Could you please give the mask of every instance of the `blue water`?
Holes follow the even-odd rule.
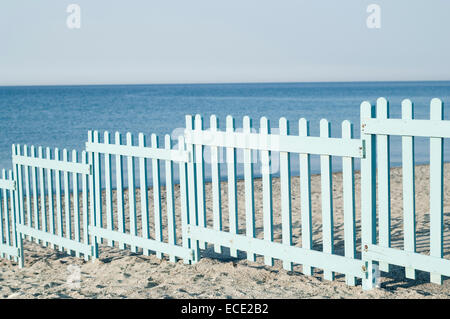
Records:
[[[415,117],[426,119],[429,115],[429,103],[432,97],[440,97],[446,105],[450,105],[450,82],[378,82],[364,83],[296,83],[153,85],[63,86],[6,87],[0,87],[0,167],[11,169],[11,144],[16,143],[82,150],[90,129],[138,133],[155,133],[159,135],[170,134],[174,137],[178,135],[185,124],[184,115],[201,113],[207,120],[212,113],[217,115],[223,128],[226,115],[230,114],[236,118],[236,127],[241,127],[243,115],[250,115],[254,120],[254,126],[258,129],[260,116],[266,116],[271,121],[272,128],[277,128],[279,118],[285,116],[291,123],[291,133],[296,135],[298,118],[305,117],[311,121],[311,134],[318,135],[319,120],[326,117],[332,124],[332,135],[339,138],[341,121],[348,119],[355,124],[355,137],[359,137],[359,109],[361,101],[368,100],[374,103],[377,98],[382,96],[389,99],[391,117],[400,117],[400,103],[403,98],[410,98],[415,104]],[[416,152],[416,159],[419,163],[428,161],[428,142],[424,139],[417,139]],[[398,165],[400,161],[399,139],[393,138],[391,143],[393,151],[391,159],[393,165]],[[340,170],[339,162],[337,162],[333,170]],[[447,147],[445,154],[446,159],[450,158]],[[317,172],[318,166],[313,164],[313,171]],[[445,118],[449,120],[449,114],[445,114]]]

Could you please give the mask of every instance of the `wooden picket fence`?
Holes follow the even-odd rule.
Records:
[[[414,119],[413,103],[409,100],[403,100],[402,105],[402,119],[389,119],[389,105],[387,99],[381,98],[377,100],[376,110],[369,102],[364,102],[361,107],[361,136],[366,144],[366,157],[362,173],[362,191],[362,199],[363,209],[362,223],[363,260],[367,262],[368,272],[368,279],[363,282],[363,287],[369,289],[373,287],[374,277],[373,261],[377,261],[381,271],[390,272],[390,264],[405,267],[405,277],[415,279],[417,270],[430,273],[430,281],[442,285],[443,276],[450,276],[450,260],[444,258],[444,204],[443,189],[444,181],[443,166],[444,162],[443,151],[443,138],[450,138],[450,121],[443,120],[443,102],[436,98],[431,101],[430,108],[430,120],[424,120]],[[430,139],[429,184],[430,188],[429,195],[429,237],[428,254],[416,253],[416,242],[417,234],[416,225],[414,159],[414,137],[425,137]],[[403,215],[403,249],[391,248],[391,216],[389,148],[389,136],[401,136],[402,140]],[[375,177],[374,164],[368,162],[375,159],[375,142],[376,144],[376,161],[378,186],[378,234],[378,242],[376,236],[376,222]]]
[[[180,180],[185,181],[185,167],[190,155],[183,149],[172,149],[170,136],[165,136],[165,148],[159,148],[158,138],[155,134],[151,134],[151,147],[147,146],[145,135],[140,133],[138,137],[139,141],[137,146],[133,145],[133,137],[131,133],[126,133],[126,145],[122,144],[120,132],[115,134],[115,142],[111,144],[109,132],[105,132],[103,143],[99,138],[99,133],[90,131],[86,148],[91,157],[91,161],[94,165],[94,173],[91,177],[95,189],[93,201],[92,222],[89,228],[89,232],[94,238],[95,251],[98,252],[98,245],[99,239],[106,239],[111,247],[116,241],[121,249],[125,249],[125,245],[129,245],[132,251],[137,253],[140,248],[146,256],[152,251],[161,259],[163,253],[168,255],[171,261],[176,261],[177,257],[184,259],[187,264],[193,257],[186,241],[182,246],[177,241],[177,215],[182,217],[182,222],[187,223],[184,218],[187,214],[187,190],[185,186],[180,190],[181,196],[179,196],[180,210],[176,215],[173,175],[173,162],[179,162],[180,168]],[[160,172],[160,160],[165,162],[165,181],[166,213],[163,220],[161,197]],[[151,160],[153,199],[153,219],[149,216],[148,171],[148,160]],[[127,163],[126,170],[127,174],[128,216],[126,216],[124,206],[124,171],[123,160],[125,156]],[[135,185],[135,159],[138,159],[140,206],[138,215]],[[113,174],[116,182],[116,205],[113,205],[113,193],[112,188]],[[104,171],[105,193],[102,195],[102,175]],[[102,201],[105,197],[106,211],[103,215]],[[112,169],[112,156],[114,156],[115,168],[114,175]],[[163,227],[167,232],[167,241],[163,237]],[[106,228],[104,221],[106,216]],[[153,234],[151,239],[151,229]],[[183,145],[182,141],[179,146]]]
[[[20,254],[17,241],[16,222],[16,204],[15,200],[16,194],[16,184],[11,171],[6,172],[4,168],[2,171],[2,176],[0,179],[0,234],[1,238],[0,247],[0,254],[10,260],[13,258],[17,261]]]
[[[363,154],[363,145],[361,140],[352,138],[352,125],[346,120],[342,126],[342,138],[330,138],[330,123],[324,119],[320,122],[320,137],[308,136],[309,124],[305,119],[300,119],[299,126],[300,136],[289,135],[288,121],[282,117],[279,122],[280,134],[270,134],[269,120],[261,118],[259,133],[253,133],[250,117],[243,118],[243,132],[235,132],[233,118],[227,117],[227,126],[225,131],[219,131],[217,119],[213,114],[210,120],[210,130],[203,130],[201,117],[197,114],[194,125],[191,115],[186,118],[187,128],[185,133],[187,149],[193,153],[194,159],[188,165],[189,194],[190,212],[197,212],[197,216],[191,216],[188,231],[189,240],[196,242],[194,247],[204,247],[204,242],[214,243],[216,253],[222,253],[222,246],[229,248],[232,256],[236,256],[236,250],[246,251],[248,260],[255,261],[255,254],[264,256],[265,265],[273,266],[274,258],[282,260],[285,269],[292,270],[293,263],[302,264],[304,273],[312,275],[311,267],[317,267],[325,270],[324,277],[333,281],[335,271],[346,274],[348,284],[355,285],[355,277],[362,278],[365,273],[362,269],[364,263],[356,257],[356,250],[353,158],[361,158]],[[343,192],[344,200],[345,256],[334,254],[334,236],[331,156],[343,157],[343,169],[344,183]],[[322,206],[322,225],[323,251],[312,250],[312,232],[311,199],[309,158],[311,154],[320,155],[321,166]],[[292,229],[290,159],[294,154],[300,157],[301,209],[302,247],[294,246],[292,242]],[[281,215],[282,243],[274,242],[274,233],[272,187],[272,180],[269,157],[271,152],[278,152],[280,157]],[[253,169],[250,155],[253,150],[258,151],[262,164],[263,238],[259,239],[255,238],[255,214]],[[205,147],[211,147],[212,197],[213,228],[206,227],[206,219],[204,199],[204,183],[202,179],[205,157],[203,153]],[[227,153],[228,191],[229,231],[225,232],[223,226],[220,174],[218,155],[219,148],[225,148]],[[244,153],[244,165],[245,199],[243,203],[238,203],[236,191],[236,149],[242,149]],[[238,204],[245,205],[245,235],[238,234]]]
[[[437,99],[431,100],[431,115],[429,120],[414,120],[413,104],[408,100],[402,102],[402,119],[390,119],[388,102],[381,97],[375,106],[366,101],[361,104],[361,138],[354,138],[353,125],[347,121],[342,122],[341,137],[331,137],[331,124],[326,120],[320,121],[320,136],[311,136],[309,122],[302,117],[298,123],[298,135],[291,134],[289,123],[284,117],[280,119],[277,133],[272,133],[269,121],[261,117],[258,133],[253,127],[250,117],[243,117],[243,130],[237,130],[233,117],[227,116],[225,129],[220,131],[218,119],[213,115],[206,130],[201,115],[187,116],[185,133],[173,145],[170,136],[165,136],[163,148],[159,145],[158,136],[151,134],[149,146],[145,135],[140,132],[137,143],[129,132],[124,143],[120,133],[116,131],[113,142],[109,132],[90,131],[83,153],[54,150],[16,145],[12,147],[13,170],[7,174],[4,170],[0,179],[0,255],[24,265],[23,240],[28,240],[88,259],[98,258],[100,244],[146,254],[155,253],[159,259],[166,255],[172,262],[182,258],[186,264],[198,262],[210,243],[217,254],[224,254],[226,249],[233,258],[245,252],[247,260],[256,261],[261,258],[268,267],[280,260],[285,270],[293,270],[295,265],[301,265],[303,274],[312,275],[320,268],[326,280],[334,280],[336,273],[344,274],[347,285],[355,285],[361,279],[364,290],[374,287],[375,267],[389,273],[391,265],[405,267],[406,276],[413,279],[417,269],[431,273],[431,281],[441,285],[444,276],[450,276],[450,261],[444,258],[443,183],[443,138],[450,138],[450,121],[443,121],[443,103]],[[430,254],[416,251],[416,228],[414,174],[414,136],[430,137]],[[391,246],[390,165],[390,135],[402,136],[403,220],[403,248]],[[312,156],[320,161],[320,200],[313,200],[311,165]],[[332,158],[341,158],[342,194],[336,194]],[[354,160],[360,160],[361,197],[356,196]],[[342,196],[342,209],[336,212],[333,197]],[[255,176],[255,158],[260,162],[261,178]],[[360,218],[361,229],[357,227],[357,201],[361,203]],[[211,183],[206,183],[206,169],[210,169]],[[275,162],[279,180],[273,180]],[[336,228],[341,230],[342,239],[337,240]],[[294,165],[300,176],[293,177]],[[273,201],[274,189],[280,198]],[[238,172],[242,172],[243,180],[239,181]]]
[[[83,150],[80,162],[77,151],[72,151],[72,159],[69,161],[69,152],[65,149],[61,152],[56,148],[53,153],[50,148],[46,148],[45,157],[42,146],[37,148],[37,155],[35,146],[30,147],[17,145],[13,145],[12,161],[17,185],[16,200],[16,226],[19,250],[21,251],[19,263],[22,267],[24,262],[23,245],[23,239],[29,239],[46,246],[50,245],[54,248],[58,247],[59,251],[74,252],[79,258],[82,254],[87,261],[93,254],[89,239],[88,228],[88,177],[91,173],[91,167],[87,161],[87,153]]]

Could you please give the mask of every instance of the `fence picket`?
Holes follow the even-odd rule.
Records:
[[[255,238],[255,226],[254,222],[255,218],[254,201],[253,176],[252,150],[248,149],[244,149],[244,172],[245,194],[245,203],[246,225],[246,236],[251,238]],[[252,121],[248,116],[244,116],[243,121],[243,133],[250,133],[252,128]],[[256,260],[254,252],[247,250],[247,259],[250,261],[254,261]]]
[[[94,180],[94,184],[95,190],[94,189],[95,201],[95,227],[103,227],[103,221],[102,194],[102,190],[101,175],[102,177],[101,169],[100,154],[93,151]],[[98,143],[99,141],[99,132],[94,130],[93,135],[93,142]],[[98,242],[103,243],[103,239],[101,237]]]
[[[385,247],[390,247],[391,243],[391,237],[390,233],[391,227],[390,196],[390,139],[388,135],[377,135],[376,143],[377,147],[376,154],[377,154],[378,184],[378,190],[379,200],[378,204],[379,210],[379,244]],[[377,119],[385,119],[389,118],[389,106],[387,100],[383,98],[379,98],[377,101]],[[387,272],[389,271],[389,265],[383,262],[380,262],[380,270]]]
[[[64,214],[65,212],[65,222],[66,238],[71,239],[72,237],[72,230],[70,202],[69,181],[69,173],[65,170],[63,174],[64,176],[64,191],[65,209]],[[63,159],[64,163],[69,161],[68,156],[68,152],[65,148],[63,151]]]
[[[361,121],[361,138],[365,144],[364,156],[361,160],[361,232],[362,252],[367,252],[368,245],[376,243],[376,183],[375,160],[375,135],[365,133],[365,124],[362,122],[366,119],[369,119],[373,117],[376,109],[367,101],[361,103],[360,111]],[[372,262],[367,263],[367,274],[363,279],[362,284],[364,291],[373,288],[372,273]]]
[[[128,186],[129,213],[130,219],[130,233],[135,236],[137,235],[136,213],[135,200],[135,173],[134,156],[127,156],[127,160]],[[132,146],[133,144],[132,134],[129,131],[126,135],[126,141],[128,146]],[[137,247],[132,245],[131,247],[131,251],[137,253]]]
[[[89,222],[91,226],[96,226],[96,214],[98,214],[97,207],[95,200],[96,196],[95,187],[96,184],[95,179],[95,174],[89,174],[89,209],[91,213],[89,217]],[[93,259],[98,258],[98,236],[94,234],[95,235],[91,235],[91,239],[90,242],[93,247]],[[89,152],[88,158],[88,162],[95,171],[94,158],[94,152]],[[94,142],[94,138],[93,131],[88,131],[88,142]]]
[[[118,231],[121,233],[125,233],[125,211],[124,206],[123,183],[123,155],[117,155],[115,160],[116,164],[116,185],[117,205],[117,209]],[[115,134],[115,145],[121,145],[121,134],[117,131]],[[125,249],[125,244],[120,242],[119,243],[119,249]]]
[[[311,198],[310,175],[310,154],[299,154],[300,170],[300,188],[301,206],[302,240],[302,247],[308,249],[312,249],[312,221]],[[302,118],[299,121],[299,136],[309,136],[309,123],[306,119]],[[305,275],[312,275],[313,269],[310,265],[303,264],[303,270],[302,270]]]
[[[6,216],[7,220],[6,219],[7,239],[7,243],[15,247],[19,247],[17,245],[16,235],[17,235],[16,231],[16,227],[15,210],[16,212],[15,200],[16,192],[14,191],[10,191],[9,194],[10,203],[9,204],[10,209],[7,212]],[[7,179],[15,181],[13,174],[11,170],[10,169],[7,173]],[[11,260],[11,256],[9,256],[8,259]]]
[[[443,139],[434,137],[430,139],[430,255],[439,258],[443,258]],[[432,99],[430,106],[430,120],[443,120],[443,103],[438,99]],[[431,282],[442,285],[443,280],[441,274],[431,273],[430,278]]]
[[[23,268],[24,264],[23,243],[23,238],[22,234],[17,232],[17,225],[25,224],[24,218],[23,203],[23,193],[22,166],[18,164],[13,164],[13,177],[17,184],[16,185],[17,191],[15,195],[15,209],[13,214],[14,220],[13,226],[14,240],[15,247],[19,248],[19,255],[17,258],[19,268]],[[13,156],[21,154],[20,149],[20,145],[16,145],[12,144],[12,154]]]
[[[153,194],[154,206],[155,240],[162,242],[162,222],[161,207],[160,184],[160,166],[159,159],[152,159],[152,164],[153,186]],[[152,148],[158,148],[159,144],[158,137],[154,134],[152,134],[151,137]],[[162,257],[162,252],[157,250],[156,256],[161,259]]]
[[[261,160],[262,185],[263,187],[263,214],[264,236],[264,240],[272,242],[273,240],[273,222],[272,199],[272,187],[270,155],[269,151],[264,150],[260,152]],[[260,121],[260,133],[262,137],[270,134],[270,125],[268,119],[263,116]],[[265,264],[269,266],[273,266],[273,258],[265,256],[264,258]],[[262,138],[263,144],[264,142],[264,138]]]
[[[290,154],[287,152],[280,152],[280,183],[282,219],[282,241],[284,245],[291,246],[292,244],[292,227],[291,204],[291,190],[290,167]],[[280,118],[279,125],[280,135],[289,135],[289,124],[286,118]],[[283,263],[283,268],[291,272],[293,268],[293,263],[286,260]]]
[[[83,216],[83,241],[85,245],[90,245],[88,229],[89,225],[89,219],[88,196],[88,187],[89,179],[88,175],[82,175],[82,194]],[[88,161],[88,155],[86,151],[82,151],[82,163],[87,165]],[[89,259],[89,255],[85,254],[84,253],[84,258],[87,262]]]
[[[236,150],[231,147],[226,147],[227,169],[228,199],[229,217],[230,233],[234,234],[238,234],[239,230],[238,225],[238,208],[236,184]],[[234,120],[232,116],[226,116],[226,132],[234,132],[235,128]],[[237,257],[237,249],[230,249],[230,255],[233,257]]]
[[[334,254],[334,231],[333,212],[332,173],[331,157],[327,155],[320,155],[321,177],[322,207],[322,223],[323,251],[330,254]],[[330,124],[327,120],[323,119],[320,122],[320,137],[330,137]],[[324,279],[329,280],[334,280],[334,273],[326,269],[324,271]]]
[[[32,226],[34,223],[34,228],[36,229],[40,228],[38,200],[38,196],[37,175],[37,170],[36,166],[31,168],[32,174],[32,187],[33,209],[33,216],[34,222],[32,220]],[[31,156],[36,159],[36,150],[34,146],[31,146]],[[35,242],[39,244],[39,241],[36,237]]]
[[[47,183],[48,203],[48,210],[50,229],[50,233],[54,235],[56,234],[56,226],[55,219],[54,204],[53,177],[53,170],[49,169],[47,169],[47,177],[48,185]],[[51,158],[51,150],[48,146],[46,149],[46,157],[49,161]],[[54,249],[56,248],[55,243],[50,246]]]
[[[22,176],[22,166],[18,164],[13,163],[13,167],[14,179],[17,183],[16,188],[17,186],[17,193],[16,197],[17,221],[19,223],[24,223],[22,214],[23,212],[23,192],[22,188],[23,183]],[[20,155],[20,145],[13,144],[12,147],[12,154],[13,156]]]
[[[30,175],[29,166],[24,166],[25,176],[25,187],[26,195],[25,193],[26,198],[26,202],[27,220],[28,226],[31,227],[32,225],[31,203],[30,184]],[[24,145],[24,156],[28,156],[28,149],[27,145]]]
[[[150,238],[149,227],[149,220],[148,201],[148,197],[147,174],[147,162],[146,158],[140,157],[139,158],[140,187],[141,209],[142,236],[147,239]],[[140,147],[146,147],[146,139],[144,133],[139,133],[138,138],[138,142]],[[148,255],[151,253],[147,249],[143,249],[144,255]]]
[[[366,240],[362,239],[365,243],[376,243],[376,195],[376,146],[376,137],[373,135],[364,133],[364,123],[363,125],[361,135],[365,145],[365,155],[361,162],[361,184],[364,185],[361,201],[362,205],[365,209],[364,211],[368,215],[362,218],[362,229],[366,228],[362,233],[362,237],[366,237]],[[366,101],[361,104],[361,122],[365,119],[376,118],[376,106]]]
[[[106,212],[106,221],[108,230],[113,230],[114,220],[112,194],[111,159],[111,154],[104,154],[105,186],[105,190]],[[110,134],[107,130],[104,133],[104,143],[110,145]],[[108,240],[108,246],[114,247],[114,240]]]
[[[356,258],[356,250],[355,245],[356,241],[355,230],[355,205],[354,168],[354,159],[351,157],[342,157],[343,169],[342,173],[343,179],[343,199],[344,221],[344,242],[345,256],[354,259]],[[349,139],[353,139],[353,125],[348,121],[342,121],[342,138]],[[356,282],[356,278],[346,273],[346,281],[347,285],[355,286]]]
[[[168,239],[168,243],[174,245],[177,243],[176,236],[176,226],[175,219],[176,221],[174,195],[173,168],[173,164],[171,160],[166,160],[165,163],[166,195],[167,217]],[[165,135],[165,149],[170,150],[172,149],[171,144],[171,140],[170,135]],[[169,258],[171,262],[176,262],[176,255],[170,255]],[[181,175],[180,177],[180,185],[181,183]]]
[[[187,188],[186,190],[188,198],[187,202],[188,206],[189,219],[187,221],[188,224],[197,226],[198,224],[197,206],[196,181],[196,160],[194,152],[194,148],[192,144],[187,144],[186,150],[190,153],[191,158],[187,165]],[[199,251],[200,247],[199,242],[200,241],[190,238],[189,248],[194,249],[195,255],[194,259],[197,261],[199,257]],[[188,115],[186,117],[186,130],[193,132],[193,121],[192,116]],[[184,144],[184,138],[183,141]]]
[[[189,222],[189,209],[187,189],[187,164],[181,161],[179,162],[180,182],[180,200],[181,212],[182,234],[182,244],[184,248],[191,248],[191,242],[187,233]],[[178,136],[178,150],[182,151],[186,150],[185,142],[183,136]],[[199,250],[195,251],[194,262],[198,260],[198,251]],[[182,261],[186,264],[190,264],[191,260],[185,259]],[[186,117],[187,122],[189,117]]]
[[[222,230],[222,218],[221,201],[220,178],[220,167],[218,155],[218,147],[214,146],[210,146],[211,156],[211,165],[212,187],[213,215],[213,226],[215,230],[220,231]],[[212,132],[218,131],[218,122],[216,116],[212,115],[210,119],[210,127]],[[214,245],[214,251],[217,253],[222,253],[222,247],[219,245]]]
[[[200,144],[196,144],[194,151],[195,151],[196,167],[197,204],[198,220],[199,226],[204,227],[206,226],[205,200],[204,182],[204,146]],[[203,130],[203,119],[200,114],[196,114],[194,121],[194,130]],[[206,249],[206,242],[200,240],[199,245],[201,249]]]
[[[58,169],[55,172],[55,180],[56,202],[57,219],[58,229],[58,233],[59,237],[63,237],[64,236],[63,225],[63,214],[61,200],[61,173]],[[55,156],[54,154],[55,160],[60,160],[60,152],[58,148],[55,148]],[[59,247],[59,251],[64,251],[64,246],[63,248],[60,244]]]
[[[81,238],[80,233],[80,221],[79,198],[78,175],[77,173],[73,173],[72,178],[73,187],[72,191],[73,195],[73,203],[74,227],[74,235],[73,233],[74,239],[78,242],[82,241],[79,239]],[[78,155],[76,150],[72,150],[72,162],[77,164],[78,160]],[[80,252],[76,250],[76,256],[80,258]]]
[[[405,251],[416,252],[416,238],[415,234],[416,230],[415,205],[415,176],[414,167],[415,163],[414,156],[414,136],[402,136],[402,162],[403,206],[404,232],[404,247]],[[413,103],[409,100],[404,100],[402,103],[402,119],[414,119]],[[405,268],[405,276],[410,279],[415,279],[415,270],[411,268]]]
[[[40,199],[41,209],[40,207],[42,226],[42,230],[46,232],[48,231],[47,217],[46,208],[45,183],[45,179],[44,168],[40,167],[42,168],[39,168],[40,194]],[[41,146],[38,149],[38,157],[42,159],[43,159],[43,150]],[[44,243],[45,247],[49,243]]]

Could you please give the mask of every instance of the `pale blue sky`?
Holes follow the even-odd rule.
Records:
[[[385,0],[381,1],[351,0],[144,0],[125,1],[87,0],[2,0],[0,4],[0,85],[130,83],[255,82],[300,81],[369,81],[392,80],[450,80],[450,0]],[[73,2],[81,6],[81,30],[71,30],[66,27],[66,7]],[[373,2],[381,6],[381,29],[368,29],[366,7]]]

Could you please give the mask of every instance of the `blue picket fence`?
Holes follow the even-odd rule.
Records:
[[[150,144],[141,132],[136,140],[127,132],[124,142],[120,133],[116,131],[113,142],[109,132],[90,131],[83,153],[54,150],[16,145],[12,147],[13,171],[0,177],[0,254],[24,266],[23,240],[28,240],[88,259],[98,258],[100,244],[146,254],[155,253],[158,258],[166,257],[175,262],[179,257],[187,264],[198,262],[209,243],[216,253],[223,254],[227,249],[232,257],[238,257],[239,252],[245,252],[248,260],[255,261],[261,258],[267,266],[273,266],[278,259],[287,271],[300,264],[305,275],[312,275],[316,269],[322,270],[324,279],[334,280],[336,273],[344,274],[347,285],[355,285],[361,279],[364,290],[374,287],[375,267],[389,273],[390,265],[405,266],[406,277],[414,279],[416,270],[430,272],[432,282],[441,284],[444,276],[450,276],[450,261],[444,258],[443,183],[443,138],[450,138],[450,121],[443,121],[443,103],[436,98],[431,101],[430,120],[415,120],[411,100],[402,101],[402,119],[390,119],[388,101],[380,97],[375,106],[366,101],[361,104],[360,138],[354,139],[353,124],[343,121],[341,137],[330,137],[330,122],[321,120],[319,136],[310,136],[309,122],[302,117],[298,122],[298,134],[291,134],[288,120],[281,118],[274,134],[267,118],[260,118],[259,132],[255,130],[249,117],[244,117],[242,130],[237,129],[233,117],[227,116],[224,130],[219,129],[219,120],[212,115],[206,130],[202,116],[187,116],[185,133],[173,145],[169,136],[165,136],[163,148],[155,135],[150,135]],[[415,136],[430,137],[430,254],[417,253],[416,246],[415,188],[414,183],[414,140]],[[403,214],[403,248],[391,247],[390,136],[402,136]],[[320,248],[313,240],[317,219],[313,212],[311,156],[320,160]],[[334,203],[333,158],[341,158],[342,186],[342,209],[336,212]],[[361,162],[361,196],[356,197],[354,160]],[[361,201],[361,231],[356,228],[356,201]],[[294,194],[292,173],[295,162],[299,187]],[[275,171],[280,175],[277,184],[279,197],[274,200],[273,192]],[[255,158],[260,162],[261,178],[255,178],[254,171]],[[343,228],[342,244],[338,245],[335,233],[337,227]],[[210,170],[211,183],[205,183],[205,169]],[[342,214],[342,224],[336,225],[336,214]],[[293,206],[298,206],[299,216],[293,217]],[[243,181],[238,181],[238,171],[243,172]],[[180,183],[174,182],[175,175]]]
[[[48,246],[70,253],[74,252],[79,258],[82,254],[86,260],[93,256],[93,248],[89,241],[88,226],[88,189],[87,178],[92,172],[91,166],[87,161],[87,153],[83,150],[80,162],[78,154],[74,149],[70,160],[68,151],[64,149],[61,156],[60,150],[47,148],[45,156],[42,147],[37,148],[37,155],[35,146],[30,147],[17,145],[13,145],[12,161],[17,185],[16,199],[16,226],[20,256],[19,265],[23,266],[24,259],[23,248],[23,238]]]
[[[297,136],[289,135],[289,123],[284,117],[279,120],[280,134],[271,134],[269,122],[266,118],[261,118],[259,133],[252,132],[251,119],[244,117],[244,132],[234,132],[234,119],[228,116],[226,131],[219,131],[216,116],[211,116],[209,130],[202,129],[202,119],[198,114],[195,118],[195,126],[191,115],[186,118],[187,128],[185,134],[187,149],[193,153],[193,161],[188,164],[188,176],[190,195],[190,210],[198,213],[189,223],[188,236],[195,247],[205,247],[205,242],[214,244],[215,252],[222,253],[222,247],[229,247],[232,256],[236,256],[236,250],[245,251],[249,260],[255,261],[255,254],[264,256],[265,265],[273,266],[274,259],[282,260],[285,269],[292,270],[293,263],[304,265],[303,272],[310,275],[312,266],[325,270],[324,278],[332,280],[334,271],[346,274],[348,284],[355,284],[355,277],[362,278],[364,274],[362,261],[355,258],[355,227],[353,158],[361,158],[363,154],[363,145],[361,140],[352,138],[352,125],[346,120],[342,126],[343,138],[330,138],[330,124],[325,120],[321,121],[321,137],[308,136],[308,123],[304,118],[299,121],[301,134]],[[344,158],[344,184],[345,246],[347,250],[345,256],[334,254],[331,156],[339,156]],[[321,165],[323,251],[312,250],[311,193],[309,186],[309,155],[320,155]],[[301,156],[300,174],[301,182],[304,186],[302,197],[302,247],[293,246],[292,239],[290,156]],[[282,243],[274,242],[274,229],[272,199],[272,181],[269,157],[271,152],[277,152],[280,160],[281,214]],[[223,222],[221,196],[221,185],[218,152],[218,148],[226,148],[227,154],[228,187],[229,217],[229,231],[223,231]],[[210,161],[212,180],[212,205],[213,223],[212,228],[206,227],[206,219],[204,197],[204,183],[202,179],[205,158],[203,150],[206,146],[210,148]],[[263,207],[262,212],[255,212],[252,163],[250,157],[251,151],[257,151],[262,163],[262,179]],[[245,199],[242,204],[237,200],[235,175],[236,167],[235,155],[238,148],[244,150],[244,164]],[[245,235],[238,233],[238,204],[245,206]],[[262,213],[263,227],[263,238],[259,239],[255,238],[255,213]]]
[[[364,247],[363,252],[363,258],[366,262],[368,267],[368,280],[363,281],[363,287],[369,289],[373,287],[373,261],[379,262],[380,270],[389,272],[391,264],[405,267],[405,277],[415,279],[417,270],[430,273],[430,281],[442,285],[443,276],[450,276],[450,260],[444,259],[444,214],[443,207],[444,203],[443,192],[444,179],[443,164],[443,138],[450,138],[450,121],[443,120],[443,102],[436,98],[431,101],[430,108],[430,120],[424,120],[414,119],[413,103],[409,100],[403,100],[402,105],[402,119],[389,119],[389,105],[387,99],[379,98],[375,107],[366,102],[361,105],[361,136],[366,142],[366,157],[364,166],[361,173],[364,178],[362,182],[363,226],[362,239]],[[425,137],[430,139],[429,184],[429,217],[430,221],[429,232],[429,255],[421,254],[416,252],[416,240],[417,236],[416,225],[414,159],[414,137]],[[402,140],[403,215],[404,242],[403,249],[391,248],[391,234],[392,230],[391,221],[389,159],[390,150],[389,145],[389,136],[401,136]],[[377,167],[378,193],[378,204],[375,199],[375,166]],[[376,206],[379,210],[378,242],[376,236]],[[371,160],[375,160],[374,152],[376,152],[376,166]],[[373,147],[376,142],[376,151]]]
[[[145,135],[141,133],[138,137],[139,141],[138,145],[133,145],[133,137],[130,133],[126,133],[126,145],[122,144],[120,132],[115,134],[115,142],[111,143],[109,133],[105,131],[103,141],[100,140],[98,131],[89,132],[89,140],[86,144],[86,150],[89,154],[95,171],[91,176],[91,182],[94,187],[92,222],[89,228],[89,232],[94,238],[95,250],[98,254],[98,244],[101,239],[106,239],[111,247],[116,241],[123,250],[127,244],[133,252],[137,252],[141,248],[144,255],[148,255],[152,250],[160,259],[163,254],[167,254],[171,261],[181,258],[188,262],[193,258],[192,251],[186,246],[177,241],[177,223],[176,216],[185,216],[187,209],[186,196],[187,188],[181,189],[182,195],[179,199],[180,205],[180,211],[176,212],[174,193],[173,170],[173,162],[178,162],[180,166],[185,165],[189,159],[189,153],[181,149],[172,149],[170,137],[165,136],[165,148],[159,148],[157,135],[151,134],[151,145],[147,146]],[[165,186],[166,210],[164,216],[161,207],[162,198],[160,181],[161,161],[165,161]],[[153,219],[149,211],[148,176],[148,161],[151,161],[152,184],[153,194]],[[124,159],[126,159],[128,210],[125,213],[124,200]],[[135,161],[138,163],[139,187],[139,193],[140,201],[137,203],[135,184]],[[181,180],[185,179],[185,170],[181,168]],[[115,179],[116,188],[114,196],[112,186],[113,179]],[[115,171],[112,170],[112,156],[114,156]],[[163,227],[167,232],[167,238],[163,238]],[[105,199],[106,210],[103,214],[103,199]],[[102,171],[104,177],[105,187],[102,186]],[[113,198],[116,197],[116,205],[113,205]],[[139,211],[136,207],[140,204]]]

